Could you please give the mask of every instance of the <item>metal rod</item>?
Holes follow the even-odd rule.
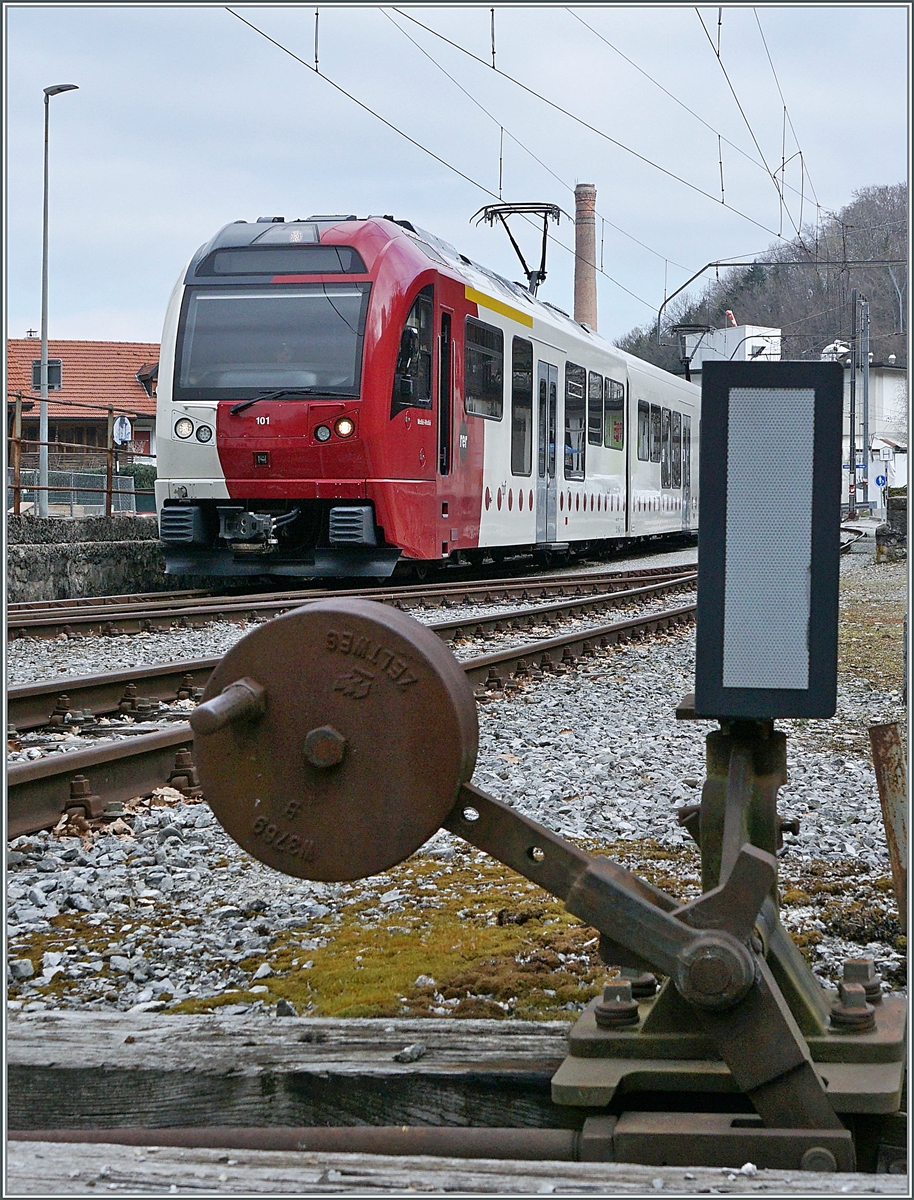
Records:
[[[862,375],[862,437],[864,452],[863,502],[869,502],[870,448],[869,423],[869,347],[870,318],[868,301],[864,296],[861,300],[861,353]]]
[[[21,429],[22,421],[22,393],[17,391],[14,412],[11,452],[13,471],[13,511],[16,516],[21,515],[21,467],[22,445]]]
[[[114,426],[114,409],[109,407],[107,422],[107,447],[105,516],[110,518],[112,511],[113,468],[114,448],[113,430]]]
[[[850,376],[849,387],[849,506],[848,517],[853,518],[856,514],[856,485],[857,477],[856,454],[856,434],[855,430],[856,414],[856,371],[857,349],[857,289],[853,288],[852,293]]]
[[[906,795],[907,758],[901,737],[901,726],[898,722],[870,725],[869,733],[880,800],[888,847],[900,928],[905,932],[907,927],[907,857],[908,853]]]
[[[48,265],[48,194],[49,99],[51,95],[46,91],[44,97],[43,219],[42,232],[42,260],[40,386],[39,437],[42,443],[39,448],[39,484],[46,489],[48,482]],[[48,517],[48,499],[46,490],[38,494],[38,515],[44,518]]]
[[[392,1155],[423,1155],[463,1158],[481,1158],[544,1161],[579,1161],[580,1134],[576,1130],[554,1129],[409,1126],[298,1127],[264,1127],[204,1126],[184,1128],[76,1128],[33,1130],[8,1130],[8,1137],[15,1141],[31,1141],[287,1151],[291,1150]]]

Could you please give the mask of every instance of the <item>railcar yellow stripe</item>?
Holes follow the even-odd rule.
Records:
[[[492,310],[522,325],[532,328],[533,324],[533,317],[511,306],[493,298],[469,286],[465,286],[465,299]]]

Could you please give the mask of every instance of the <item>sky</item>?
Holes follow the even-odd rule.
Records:
[[[569,311],[573,304],[573,188],[580,181],[596,186],[599,332],[611,340],[654,320],[664,299],[709,262],[753,255],[851,201],[856,190],[908,178],[910,4],[724,5],[496,4],[492,5],[169,5],[5,4],[6,335],[20,338],[40,326],[43,132],[43,87],[66,82],[80,88],[50,99],[49,337],[158,342],[170,292],[195,250],[229,221],[269,216],[393,214],[450,242],[465,255],[515,280],[524,276],[504,231],[472,220],[482,205],[502,200],[556,204],[567,214],[553,227],[540,297]],[[538,260],[540,231],[516,217],[511,222],[526,257]]]

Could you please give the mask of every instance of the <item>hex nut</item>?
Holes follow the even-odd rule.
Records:
[[[346,745],[346,738],[330,725],[326,725],[312,730],[306,735],[304,747],[305,758],[313,766],[321,769],[325,769],[339,764],[344,756]]]
[[[729,1008],[743,998],[755,981],[756,968],[753,956],[737,939],[723,932],[701,934],[679,955],[674,983],[684,999],[701,1007],[718,1011]]]

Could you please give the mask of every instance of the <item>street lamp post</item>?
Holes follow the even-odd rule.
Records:
[[[48,318],[48,155],[49,133],[49,101],[51,96],[71,90],[78,90],[78,85],[68,84],[59,84],[44,88],[44,170],[42,268],[40,388],[39,441],[38,514],[42,517],[48,517],[48,334],[47,328]]]

